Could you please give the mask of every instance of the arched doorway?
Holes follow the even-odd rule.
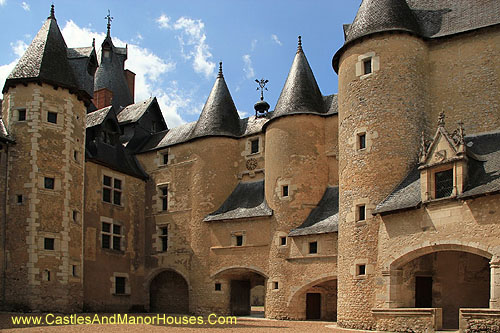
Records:
[[[233,315],[243,316],[250,315],[260,317],[264,317],[265,307],[266,277],[261,273],[252,269],[236,267],[238,268],[229,268],[218,273],[213,277],[218,281],[224,281],[224,285],[229,288],[221,290],[226,294],[227,306],[228,312]]]
[[[452,329],[458,328],[459,308],[488,308],[490,293],[490,272],[489,259],[476,254],[460,251],[448,250],[425,254],[403,263],[397,268],[400,272],[399,287],[397,300],[400,307],[427,308],[441,308],[443,312],[443,328]]]
[[[189,312],[189,291],[187,282],[181,275],[174,271],[170,270],[166,270],[156,275],[150,284],[150,308],[152,312],[171,313],[181,313],[185,314]]]
[[[298,319],[313,320],[319,320],[336,321],[337,315],[337,278],[329,276],[308,283],[301,287],[291,298],[288,303],[289,310],[296,313],[295,315]]]

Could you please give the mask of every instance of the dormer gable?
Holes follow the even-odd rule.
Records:
[[[467,172],[467,161],[465,139],[465,133],[462,122],[459,126],[451,135],[445,128],[445,116],[442,112],[439,116],[438,127],[432,141],[428,144],[423,133],[422,137],[419,158],[419,166],[421,182],[421,196],[423,202],[438,199],[450,197],[455,197],[463,192],[466,184]]]

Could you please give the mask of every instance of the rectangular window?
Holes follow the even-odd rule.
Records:
[[[236,246],[242,246],[243,244],[243,235],[236,235]]]
[[[256,140],[251,140],[251,154],[254,154],[259,152],[259,139],[254,139]]]
[[[55,179],[51,177],[44,177],[44,187],[45,189],[49,189],[53,190],[55,187]]]
[[[310,242],[309,245],[309,252],[310,254],[314,254],[318,253],[318,250],[317,243],[315,240],[314,242]]]
[[[118,179],[103,175],[103,201],[105,202],[112,203],[116,205],[121,205],[122,185],[122,180]]]
[[[289,195],[289,189],[288,185],[284,185],[282,188],[282,197],[288,197]]]
[[[366,148],[366,133],[361,133],[359,134],[358,135],[358,149],[360,149],[361,150]]]
[[[102,244],[102,248],[115,250],[120,251],[121,249],[121,241],[122,235],[121,231],[122,231],[121,225],[113,223],[106,222],[102,222],[102,229],[101,234]]]
[[[162,206],[162,211],[167,211],[168,209],[168,186],[162,186],[160,189],[160,199]]]
[[[55,240],[54,238],[46,238],[48,237],[44,238],[44,249],[47,250],[54,250],[54,246]]]
[[[356,272],[357,275],[360,276],[366,275],[366,266],[365,264],[361,264],[356,266],[357,267]]]
[[[78,211],[74,210],[73,210],[72,214],[72,218],[74,222],[77,222],[78,220]]]
[[[20,205],[23,203],[23,195],[18,195],[16,196],[17,200],[17,204]]]
[[[73,277],[77,277],[77,267],[76,265],[72,265],[72,275]]]
[[[275,290],[279,289],[279,282],[275,281],[273,283],[273,289]]]
[[[18,112],[18,121],[25,121],[26,119],[26,109],[19,109]]]
[[[160,230],[160,236],[162,252],[166,252],[168,249],[168,226],[164,227],[161,227]]]
[[[221,291],[221,283],[215,283],[215,291]]]
[[[357,221],[364,221],[366,218],[366,207],[365,205],[362,205],[358,206],[358,216]]]
[[[78,152],[79,151],[75,150],[73,152],[74,161],[78,162]]]
[[[50,110],[47,114],[47,122],[55,124],[57,124],[57,113],[53,112],[50,112]]]
[[[280,244],[281,246],[285,246],[287,243],[287,237],[285,236],[281,236],[280,239]]]
[[[370,58],[363,61],[364,75],[372,73],[372,59]]]
[[[167,165],[168,163],[168,159],[169,157],[168,152],[164,152],[166,153],[162,153],[161,156],[162,161],[162,165]]]
[[[436,172],[435,175],[435,198],[442,198],[446,197],[451,196],[453,189],[453,171],[454,170],[451,169],[440,172]]]
[[[124,277],[115,277],[115,294],[125,294],[126,278]]]

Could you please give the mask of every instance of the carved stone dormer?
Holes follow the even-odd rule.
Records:
[[[445,129],[445,114],[441,113],[438,120],[438,127],[432,141],[427,142],[423,132],[420,146],[419,163],[419,167],[421,178],[421,194],[423,202],[448,197],[455,197],[463,192],[465,187],[467,175],[467,163],[465,139],[465,132],[463,127],[463,123],[459,123],[459,127],[451,134]]]

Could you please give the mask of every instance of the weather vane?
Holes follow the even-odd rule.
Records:
[[[255,79],[255,83],[256,81],[259,85],[259,87],[255,90],[259,90],[260,88],[261,94],[261,98],[262,102],[264,100],[263,95],[263,91],[266,90],[266,91],[268,90],[265,86],[269,81],[270,80],[265,80],[263,77],[260,81],[257,79]]]
[[[108,23],[107,24],[107,33],[109,37],[110,31],[111,23],[114,18],[110,16],[110,11],[108,8],[108,15],[104,18],[107,19]]]

